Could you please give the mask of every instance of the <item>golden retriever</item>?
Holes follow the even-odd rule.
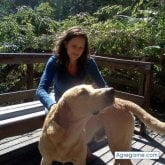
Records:
[[[51,165],[52,161],[55,160],[63,163],[67,162],[71,162],[75,165],[86,165],[87,148],[86,137],[86,132],[85,127],[87,122],[91,117],[95,113],[99,111],[112,104],[114,99],[114,92],[113,88],[107,88],[95,89],[89,85],[80,85],[72,88],[66,91],[62,96],[57,104],[53,106],[46,117],[43,127],[39,143],[39,149],[42,156],[41,165]]]
[[[101,112],[97,115],[91,117],[91,118],[87,123],[87,141],[89,142],[97,131],[100,129],[104,128],[107,138],[109,146],[113,154],[117,151],[130,151],[131,149],[132,138],[134,129],[134,115],[138,117],[142,122],[152,130],[157,132],[162,135],[165,135],[165,123],[160,121],[154,117],[152,116],[139,106],[136,104],[130,101],[117,98],[115,98],[113,105],[108,107],[102,112]],[[116,159],[114,163],[116,165],[130,165],[132,164],[131,160]]]

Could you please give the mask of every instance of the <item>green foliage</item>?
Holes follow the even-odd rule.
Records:
[[[93,24],[90,28],[89,34],[90,42],[90,48],[96,52],[98,54],[102,54],[106,55],[111,56],[135,57],[141,53],[140,51],[142,48],[142,42],[141,44],[142,39],[137,35],[135,29],[138,31],[142,31],[143,26],[144,24],[143,23],[139,23],[137,22],[133,24],[129,20],[123,21],[109,20],[103,23],[97,23]]]
[[[48,17],[52,17],[53,15],[54,9],[50,6],[48,2],[44,2],[46,3],[41,3],[36,9],[36,10],[41,17],[46,17],[44,16]]]
[[[99,54],[105,54],[111,56],[126,56],[130,57],[139,56],[146,56],[159,57],[159,53],[163,54],[164,38],[163,32],[164,26],[164,5],[159,6],[159,10],[157,10],[157,5],[160,4],[153,0],[148,3],[141,0],[133,2],[129,0],[124,2],[120,1],[98,1],[94,5],[93,1],[82,1],[77,4],[78,1],[59,1],[50,0],[48,1],[41,1],[45,3],[36,2],[33,9],[27,6],[23,6],[17,7],[15,14],[10,14],[2,18],[0,24],[0,52],[8,52],[13,51],[13,52],[41,50],[42,51],[51,50],[54,45],[54,43],[60,32],[72,26],[76,26],[78,25],[85,28],[89,36],[91,52],[95,52]],[[92,12],[82,12],[78,5],[85,5],[84,10],[88,10],[87,4],[91,9],[93,5],[97,7],[108,3],[110,5],[104,6],[92,14],[89,14]],[[63,11],[65,15],[71,12],[74,16],[71,15],[65,19],[59,22],[55,21],[58,15],[63,15]],[[161,48],[157,52],[151,48],[159,46]],[[73,9],[77,7],[77,11],[79,8],[78,14],[73,13]],[[57,9],[61,9],[60,13],[57,14]],[[17,1],[20,6],[22,2]],[[71,10],[67,10],[70,6]],[[153,7],[156,5],[156,9]]]
[[[41,4],[39,7],[34,10],[31,8],[26,6],[20,7],[17,10],[16,14],[10,14],[9,16],[5,16],[0,23],[0,44],[1,42],[0,51],[3,52],[17,52],[29,50],[42,50],[44,51],[51,50],[53,46],[53,35],[54,33],[57,29],[59,23],[52,19],[50,17],[52,13],[51,7],[46,2],[45,4]],[[40,13],[45,13],[43,14]]]
[[[58,0],[38,1],[33,0],[29,1],[21,1],[17,0],[13,1],[7,0],[3,0],[0,6],[0,52],[44,52],[51,51],[55,44],[55,42],[61,32],[73,26],[79,26],[83,27],[89,36],[90,53],[105,56],[111,56],[119,58],[133,58],[144,59],[146,58],[152,61],[156,60],[158,61],[163,54],[165,49],[164,45],[165,41],[164,29],[165,25],[165,15],[164,4],[155,0],[146,1],[140,0],[137,1],[133,0],[128,0],[124,1],[118,0],[114,1],[102,0],[92,1],[94,0],[84,1],[77,1],[73,0],[65,1]],[[155,76],[162,75],[161,66],[155,66]],[[17,76],[16,81],[19,80],[19,76]],[[106,70],[102,72],[106,74]],[[11,87],[10,84],[7,88]]]
[[[144,51],[145,56],[150,57],[152,59],[154,60],[152,61],[156,61],[159,60],[160,56],[161,53],[162,55],[162,48],[161,50],[160,46],[147,46],[149,47],[145,47],[143,51]]]
[[[65,29],[69,28],[70,27],[79,25],[79,26],[88,28],[93,25],[93,24],[98,22],[98,19],[92,16],[88,13],[82,13],[78,14],[74,16],[69,16],[68,18],[61,22],[61,26],[62,25],[60,29],[64,30]]]
[[[19,41],[21,34],[19,32],[19,27],[13,15],[8,16],[4,17],[3,21],[0,22],[0,32],[1,50],[6,51],[10,50],[15,52],[16,50],[17,52],[18,46],[17,44],[18,44],[20,40]]]
[[[128,11],[129,7],[127,8],[123,8],[123,6],[121,5],[115,5],[111,6],[110,5],[106,6],[100,9],[96,12],[94,14],[92,14],[100,20],[98,21],[106,21],[106,20],[111,18],[111,20],[114,16],[119,15],[126,14],[126,11]]]
[[[140,6],[141,8],[142,4],[143,6],[144,0],[137,0],[132,6],[132,13],[136,13],[137,11],[137,9],[138,11]]]

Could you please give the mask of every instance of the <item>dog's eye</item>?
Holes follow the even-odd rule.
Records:
[[[79,94],[82,95],[87,95],[88,93],[88,91],[84,88],[83,88],[79,90]]]

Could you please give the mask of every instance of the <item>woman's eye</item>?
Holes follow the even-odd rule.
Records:
[[[83,50],[85,48],[81,47],[77,47],[76,45],[72,45],[73,50],[74,49]]]
[[[85,48],[81,47],[78,49],[82,50]]]

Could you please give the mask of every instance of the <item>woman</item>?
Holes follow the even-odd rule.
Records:
[[[53,104],[55,104],[66,90],[76,85],[81,84],[85,82],[87,76],[90,76],[98,87],[103,87],[107,86],[107,85],[100,73],[96,63],[95,62],[89,55],[88,43],[88,39],[86,34],[81,28],[77,27],[73,27],[63,33],[55,49],[56,54],[49,59],[46,66],[40,81],[36,94],[39,99],[45,107],[49,110]],[[48,90],[52,84],[53,82],[55,96],[53,98],[49,95]]]
[[[97,66],[94,60],[89,55],[88,43],[88,39],[86,34],[81,28],[77,27],[74,27],[70,29],[63,33],[55,49],[56,54],[49,59],[46,66],[40,81],[36,94],[39,99],[45,107],[49,110],[50,110],[52,105],[56,103],[65,91],[73,86],[81,84],[85,82],[87,76],[90,76],[98,87],[103,87],[107,86],[106,82],[105,81],[101,75]],[[53,98],[49,95],[48,90],[52,84],[53,82],[55,96]],[[88,149],[87,162],[89,163],[95,158],[90,152]]]

